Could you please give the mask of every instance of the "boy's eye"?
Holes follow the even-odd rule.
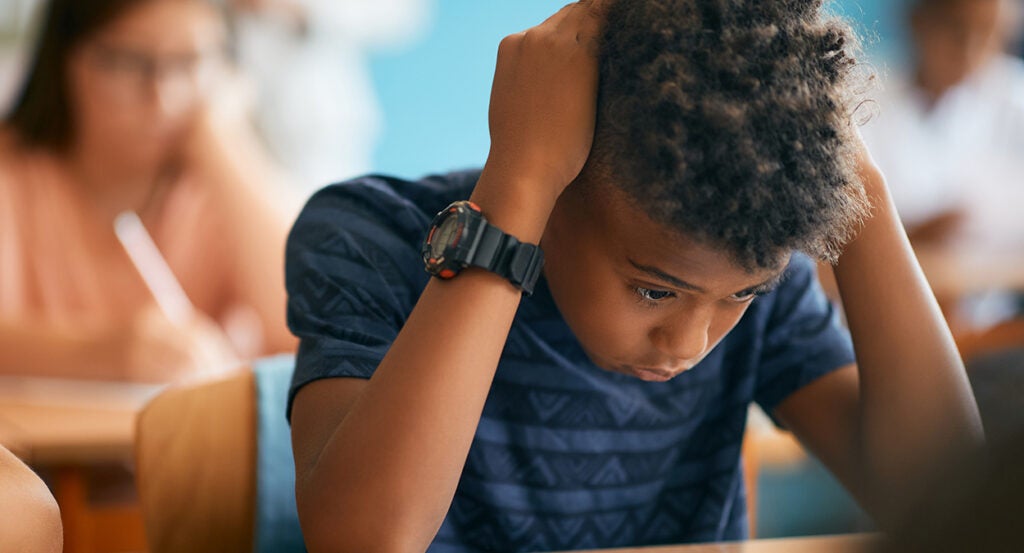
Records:
[[[641,287],[636,287],[635,292],[644,300],[655,302],[665,299],[672,296],[672,292],[659,290],[653,290]]]
[[[749,301],[756,297],[760,296],[761,294],[755,291],[747,291],[735,294],[730,297],[733,301],[741,303]]]

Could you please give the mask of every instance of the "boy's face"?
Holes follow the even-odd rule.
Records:
[[[735,264],[727,253],[687,238],[651,220],[614,187],[605,186],[588,194],[580,193],[580,185],[572,186],[562,195],[551,217],[543,241],[546,260],[545,275],[557,307],[592,361],[603,369],[651,381],[666,381],[699,363],[737,323],[757,293],[764,293],[776,285],[783,268],[748,272]]]

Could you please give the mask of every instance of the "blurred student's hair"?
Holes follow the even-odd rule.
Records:
[[[58,152],[66,151],[71,145],[74,135],[75,124],[68,80],[68,61],[74,49],[128,10],[152,0],[49,0],[26,79],[5,122],[14,132],[22,144],[31,147],[39,147]]]
[[[72,115],[67,70],[68,61],[74,48],[129,8],[147,0],[51,0],[46,8],[39,36],[27,75],[13,108],[6,121],[7,125],[14,130],[21,142],[30,146],[62,151],[70,147],[74,123]]]

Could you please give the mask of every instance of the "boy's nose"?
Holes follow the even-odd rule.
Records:
[[[660,352],[676,361],[696,361],[703,355],[707,347],[710,324],[709,318],[696,314],[691,316],[677,317],[654,329],[651,335],[651,341]]]

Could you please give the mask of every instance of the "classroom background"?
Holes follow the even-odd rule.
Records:
[[[487,108],[497,46],[502,37],[536,24],[563,4],[557,0],[384,0],[351,2],[357,9],[332,13],[329,0],[317,9],[315,0],[307,0],[311,10],[325,9],[323,19],[297,40],[271,18],[246,13],[231,20],[237,44],[236,60],[251,91],[255,123],[271,153],[290,175],[294,191],[304,198],[325,185],[371,171],[407,177],[482,165],[488,150]],[[754,413],[751,425],[766,436],[757,446],[758,463],[754,507],[757,538],[871,531],[871,524],[838,483],[786,435],[772,430],[769,421]],[[909,48],[904,14],[908,0],[832,0],[829,8],[850,19],[864,41],[865,59],[883,84],[907,69]],[[27,61],[42,0],[0,0],[0,112],[6,113],[14,99]],[[957,321],[966,328],[988,328],[1020,314],[1019,291],[987,290],[975,295],[979,285],[971,284],[972,293]],[[1012,329],[994,337],[969,334],[968,345],[983,353],[988,342],[1022,347],[1024,342]],[[101,400],[130,409],[136,393],[151,394],[148,389],[123,392],[95,389]],[[1003,382],[976,384],[976,391],[1007,396],[1021,390],[1019,371],[1013,388]],[[1003,281],[1022,283],[1020,254]],[[48,473],[55,482],[68,475],[59,468]],[[51,397],[75,397],[65,386]],[[1024,189],[1017,173],[1017,193]],[[963,266],[958,274],[973,272]]]
[[[505,36],[538,23],[563,4],[559,1],[534,0],[479,2],[468,0],[391,0],[378,2],[398,23],[378,25],[382,28],[374,37],[372,32],[360,43],[341,37],[317,37],[321,43],[310,49],[319,60],[342,59],[346,67],[332,71],[348,76],[349,91],[334,89],[342,100],[352,95],[352,82],[360,88],[354,100],[361,105],[352,111],[375,114],[358,120],[349,136],[369,137],[375,146],[352,156],[346,172],[335,177],[339,179],[366,172],[384,172],[410,177],[445,169],[480,165],[486,157],[488,143],[486,115],[497,44]],[[840,0],[831,2],[835,11],[850,18],[864,37],[866,50],[883,73],[903,61],[905,36],[901,22],[903,3],[878,0]],[[41,0],[3,0],[0,21],[0,108],[9,105],[24,61],[32,18]],[[328,183],[322,180],[302,183],[310,191]]]

